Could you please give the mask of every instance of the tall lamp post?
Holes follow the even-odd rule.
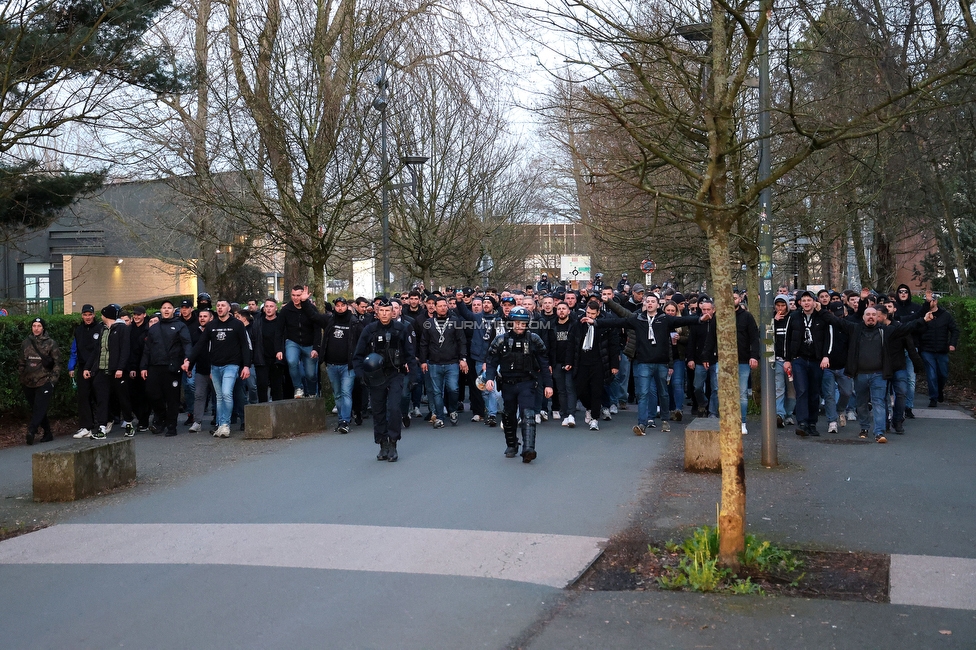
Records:
[[[760,310],[759,318],[763,347],[763,361],[760,365],[760,375],[762,391],[762,419],[761,462],[766,468],[778,465],[775,413],[774,342],[772,292],[772,251],[773,245],[770,222],[772,193],[770,187],[764,187],[760,194]],[[759,118],[760,148],[759,183],[766,182],[771,172],[770,127],[770,104],[768,44],[768,21],[765,22],[758,48],[760,113]],[[677,27],[676,33],[689,42],[707,42],[710,48],[712,28],[711,23],[699,23]]]
[[[413,169],[413,165],[422,165],[430,159],[426,156],[412,155],[401,156],[400,161],[410,174],[412,180],[408,183],[391,185],[390,164],[387,145],[387,124],[388,90],[389,82],[387,76],[388,61],[385,55],[381,62],[381,70],[376,82],[378,93],[371,106],[380,113],[381,119],[381,211],[382,233],[382,290],[384,295],[389,295],[390,275],[389,198],[389,191],[410,187],[412,195],[416,198],[420,181],[418,172]]]
[[[774,366],[775,362],[773,313],[772,262],[773,243],[770,220],[772,212],[771,201],[772,195],[771,186],[765,186],[760,193],[760,312],[761,334],[763,338],[763,360],[760,371],[762,394],[762,424],[761,461],[764,467],[778,466],[778,455],[775,418],[776,414]],[[768,19],[764,25],[758,46],[760,112],[759,117],[760,145],[759,183],[765,183],[771,174],[769,61],[768,52]]]

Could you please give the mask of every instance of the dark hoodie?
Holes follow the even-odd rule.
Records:
[[[896,316],[898,321],[905,322],[913,319],[922,309],[922,305],[911,301],[911,291],[907,284],[900,284],[897,288],[898,290],[905,289],[910,293],[908,299],[902,300],[896,290],[895,296]]]

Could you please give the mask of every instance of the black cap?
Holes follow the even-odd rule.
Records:
[[[803,290],[798,293],[796,297],[797,301],[805,296],[808,296],[815,300],[816,300],[816,295],[812,291],[808,290]]]
[[[134,314],[146,314],[146,308],[142,306],[135,306],[132,310],[133,315]]]
[[[473,295],[474,293],[474,289],[470,287],[464,287],[462,290],[463,295],[468,296]]]
[[[89,313],[87,312],[94,313],[95,309],[93,305],[89,304],[85,304],[82,308],[81,313]]]
[[[32,325],[34,323],[39,323],[41,324],[44,331],[46,331],[46,322],[40,317],[36,317],[31,321]]]
[[[104,307],[101,311],[101,315],[106,318],[112,320],[118,320],[121,314],[122,308],[117,304],[111,304]]]
[[[156,311],[149,317],[152,318],[156,318],[161,320],[162,319],[162,315],[160,311]]]
[[[181,309],[183,307],[188,307],[192,308],[193,307],[193,303],[190,299],[185,299],[181,301],[180,305]]]
[[[679,292],[674,293],[670,299],[677,304],[680,304],[686,302],[684,295]]]
[[[341,302],[341,303],[348,304],[347,300],[343,297],[342,296],[338,296],[333,300],[333,304],[337,304]]]
[[[173,301],[169,299],[165,299],[160,303],[160,307],[166,304],[170,304],[172,306],[174,305]]]

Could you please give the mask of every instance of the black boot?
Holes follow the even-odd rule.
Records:
[[[392,439],[388,439],[388,462],[396,462],[398,459],[397,444],[397,440]]]
[[[523,417],[522,428],[523,446],[522,457],[523,463],[529,463],[537,457],[535,449],[536,427],[535,414],[535,410],[525,410]]]
[[[375,458],[379,461],[387,461],[389,458],[389,438],[384,437],[379,444],[380,444],[380,451]]]
[[[34,444],[36,433],[35,431],[29,428],[26,434],[26,444],[29,446]]]
[[[49,429],[45,428],[43,437],[41,438],[40,442],[50,442],[54,440],[54,437],[52,433]]]
[[[518,454],[519,444],[516,429],[516,423],[514,418],[510,420],[507,416],[502,415],[502,426],[507,447],[505,453],[505,458],[515,458]]]

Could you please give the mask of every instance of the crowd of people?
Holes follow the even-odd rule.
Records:
[[[228,438],[235,424],[243,429],[244,404],[317,397],[326,376],[335,399],[336,431],[345,434],[371,414],[378,460],[397,461],[402,430],[421,420],[435,429],[458,425],[466,394],[472,422],[503,429],[506,458],[536,459],[536,426],[551,419],[571,429],[579,417],[591,431],[636,403],[635,436],[683,419],[686,409],[696,417],[718,417],[718,348],[714,302],[707,294],[683,294],[672,287],[632,285],[624,273],[615,288],[603,285],[602,276],[577,291],[542,274],[538,283],[513,290],[475,287],[429,291],[421,284],[399,295],[335,299],[316,306],[305,286],[295,285],[283,307],[272,298],[239,305],[204,293],[177,306],[166,300],[155,314],[137,306],[128,313],[115,303],[99,310],[84,304],[66,367],[77,388],[79,429],[74,438],[105,439],[116,424],[127,438],[141,431],[176,437],[181,411],[191,432],[201,432],[209,419],[212,436]],[[944,400],[949,354],[958,345],[959,329],[931,291],[922,303],[912,301],[909,287],[901,284],[895,293],[778,290],[773,313],[777,426],[794,425],[797,436],[818,436],[821,407],[831,434],[856,421],[862,437],[885,443],[889,432],[904,433],[905,420],[914,417],[915,370],[924,368],[931,408]],[[22,347],[20,376],[32,413],[26,442],[52,440],[46,409],[60,372],[60,351],[38,317]],[[734,291],[741,432],[746,435],[750,385],[762,359],[760,332],[744,291]]]

